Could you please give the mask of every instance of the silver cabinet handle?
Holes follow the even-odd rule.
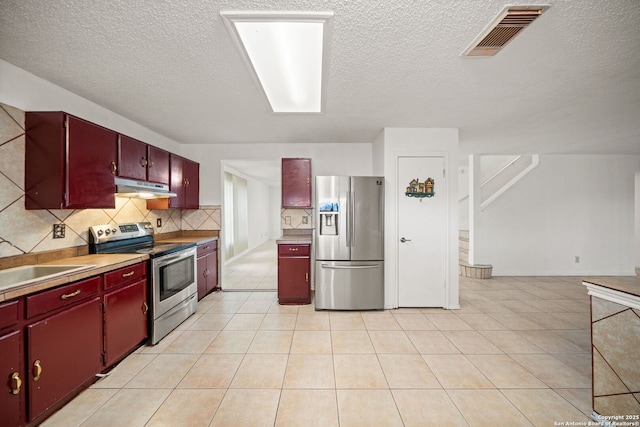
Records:
[[[411,239],[407,239],[403,237],[399,240],[403,243],[406,242],[411,241]]]

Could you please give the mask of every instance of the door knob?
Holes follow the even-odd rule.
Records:
[[[412,241],[409,239],[407,239],[403,237],[399,240],[403,243],[405,242]]]

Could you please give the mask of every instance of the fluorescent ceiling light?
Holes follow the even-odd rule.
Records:
[[[319,113],[323,111],[323,95],[326,91],[327,62],[330,30],[329,21],[334,13],[260,12],[220,12],[226,24],[251,70],[257,83],[265,95],[274,113]]]

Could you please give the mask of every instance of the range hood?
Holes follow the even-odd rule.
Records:
[[[136,198],[145,199],[156,199],[176,197],[177,193],[170,192],[168,185],[143,181],[133,180],[116,177],[115,179],[116,191],[116,197]]]

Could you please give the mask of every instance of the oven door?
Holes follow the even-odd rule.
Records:
[[[192,247],[178,252],[152,259],[152,268],[153,274],[151,290],[153,297],[153,304],[152,308],[154,320],[197,292],[196,274],[196,248]]]

